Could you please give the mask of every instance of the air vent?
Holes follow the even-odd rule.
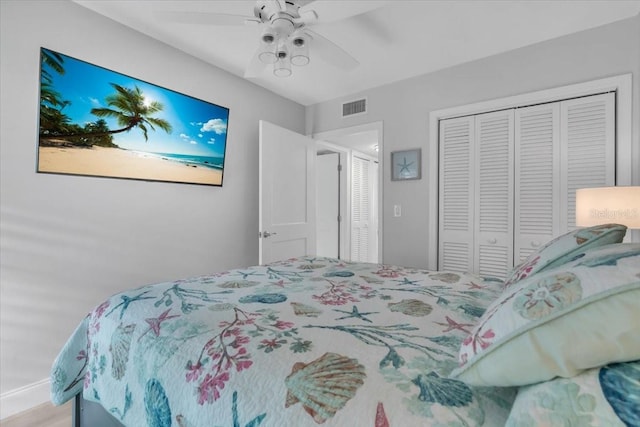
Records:
[[[366,114],[366,103],[367,99],[363,98],[355,101],[347,102],[342,104],[342,117],[352,116],[358,114]]]

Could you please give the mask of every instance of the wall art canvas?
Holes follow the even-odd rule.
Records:
[[[409,149],[411,150],[396,151],[391,153],[391,170],[392,172],[391,177],[392,181],[411,180],[416,180],[421,179],[421,149]]]
[[[37,171],[41,173],[66,174],[222,186],[226,150],[229,109],[100,67],[45,48],[41,48],[39,129]]]

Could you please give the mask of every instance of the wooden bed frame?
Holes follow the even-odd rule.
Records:
[[[75,396],[72,407],[72,427],[125,427],[119,421],[110,414],[99,404],[94,402],[88,401],[83,398],[81,393]]]

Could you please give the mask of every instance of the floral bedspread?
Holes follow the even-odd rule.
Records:
[[[116,295],[99,305],[83,320],[60,353],[52,368],[52,402],[60,405],[82,391],[85,399],[98,402],[125,426],[172,426],[183,427],[210,426],[368,426],[504,426],[516,392],[512,389],[472,388],[447,376],[457,366],[456,357],[461,343],[488,305],[500,293],[500,282],[459,273],[427,271],[386,265],[343,262],[335,259],[304,257],[266,265],[143,287]]]

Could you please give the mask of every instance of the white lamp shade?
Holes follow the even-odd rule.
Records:
[[[578,189],[576,192],[576,226],[591,226],[610,223],[615,223],[625,225],[629,228],[635,228],[640,229],[640,186],[621,186],[617,187],[606,187]]]

